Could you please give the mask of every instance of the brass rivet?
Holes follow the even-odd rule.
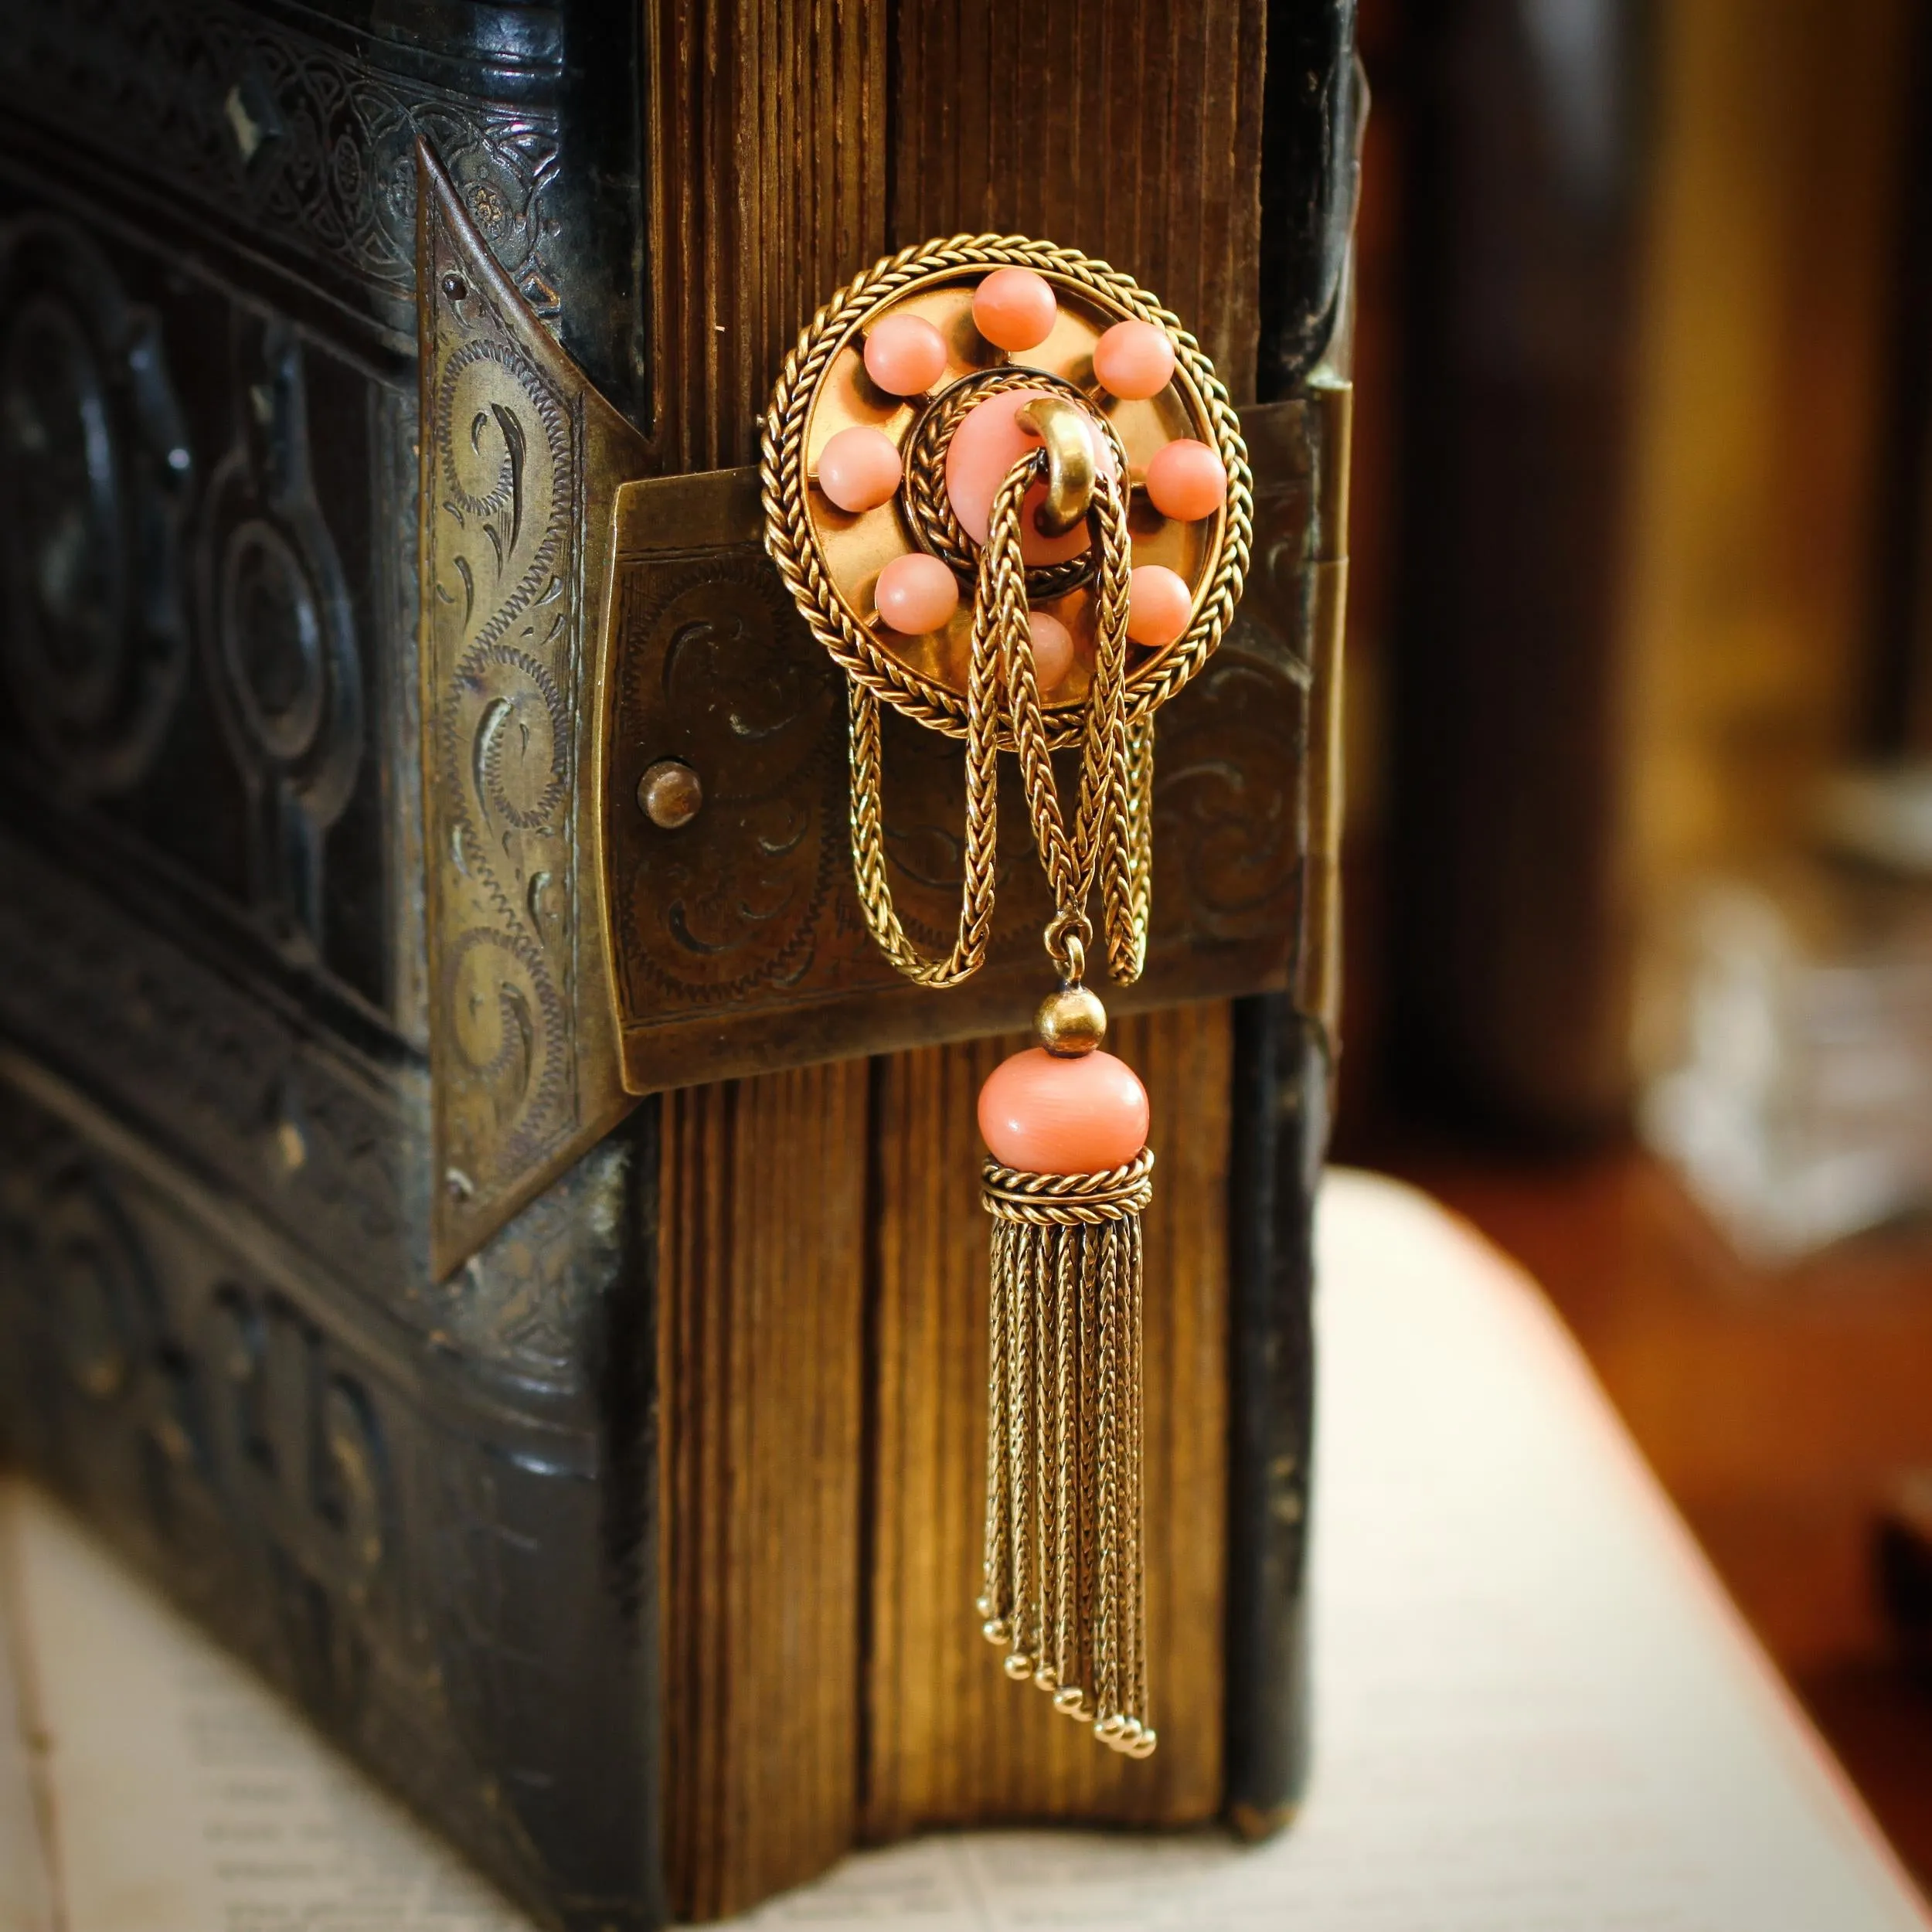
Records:
[[[696,815],[703,801],[702,784],[696,772],[689,766],[674,758],[656,760],[647,768],[639,781],[636,794],[640,808],[651,823],[665,830],[674,830],[689,824]]]

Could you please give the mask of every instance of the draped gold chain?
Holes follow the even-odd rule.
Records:
[[[898,970],[921,985],[941,988],[960,984],[982,964],[990,936],[996,881],[997,755],[1003,735],[1017,748],[1033,835],[1057,909],[1046,934],[1047,947],[1064,977],[1077,980],[1093,927],[1086,906],[1099,884],[1111,976],[1120,985],[1138,980],[1144,963],[1151,892],[1152,718],[1129,722],[1126,704],[1128,591],[1131,556],[1125,495],[1111,474],[1096,477],[1090,512],[1100,556],[1094,589],[1096,653],[1080,742],[1080,782],[1070,836],[1053,771],[1049,737],[1032,655],[1021,541],[1022,503],[1043,469],[1043,453],[1031,451],[1010,470],[995,495],[980,568],[968,666],[966,735],[966,825],[961,913],[954,946],[940,959],[922,954],[906,932],[893,905],[883,847],[879,700],[856,679],[850,682],[852,838],[859,895],[870,934]]]

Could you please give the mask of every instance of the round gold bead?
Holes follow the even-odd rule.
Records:
[[[1036,1031],[1039,1043],[1049,1053],[1061,1057],[1081,1057],[1097,1049],[1104,1040],[1107,1021],[1101,1000],[1083,986],[1075,985],[1056,990],[1042,1002],[1036,1014]]]

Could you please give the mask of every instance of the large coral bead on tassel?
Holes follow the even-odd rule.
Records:
[[[978,1117],[989,1152],[982,1198],[992,1220],[985,1585],[978,1607],[985,1637],[1005,1649],[1006,1674],[1047,1691],[1060,1713],[1090,1724],[1098,1740],[1130,1757],[1148,1757],[1156,1743],[1148,1709],[1141,1525],[1141,1213],[1151,1194],[1148,1094],[1133,1070],[1099,1048],[1106,1021],[1098,1000],[1076,985],[1049,998],[1037,1018],[1040,1046],[1007,1058],[981,1088]]]
[[[990,1154],[1004,1166],[1029,1172],[1060,1175],[1094,1173],[1131,1162],[1146,1143],[1150,1114],[1145,1088],[1131,1069],[1114,1056],[1097,1049],[1078,1058],[1063,1057],[1043,1046],[1011,1056],[996,1069],[981,1089],[978,1105],[978,1126]]]

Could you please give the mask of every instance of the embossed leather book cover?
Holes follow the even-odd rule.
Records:
[[[1310,1212],[1333,1066],[1336,753],[1347,473],[1346,253],[1358,114],[1350,0],[1084,7],[584,0],[7,0],[0,40],[0,1443],[542,1920],[585,1929],[724,1914],[823,1868],[852,1844],[998,1818],[1278,1828],[1300,1789]],[[1158,719],[1146,975],[1109,1002],[1161,1122],[1161,1189],[1147,1214],[1147,1378],[1148,1602],[1162,1749],[1143,1764],[1101,1751],[989,1669],[975,1614],[986,1435],[987,1240],[971,1097],[1032,1013],[1045,896],[1009,759],[986,970],[942,994],[898,979],[869,942],[853,878],[842,679],[788,599],[760,528],[758,422],[788,351],[832,291],[902,246],[979,231],[1049,237],[1156,287],[1220,371],[1253,472],[1247,589],[1213,658]],[[888,717],[883,859],[910,931],[930,944],[959,896],[960,747]],[[672,811],[648,787],[667,764],[699,781]]]

